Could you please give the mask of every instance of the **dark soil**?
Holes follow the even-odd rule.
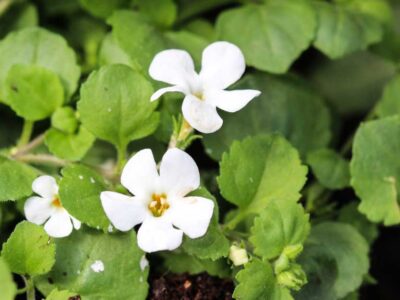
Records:
[[[175,274],[170,274],[152,278],[148,299],[151,300],[231,300],[234,287],[233,282],[227,279],[222,279],[217,277],[213,277],[205,273],[194,275],[183,274],[179,275]]]

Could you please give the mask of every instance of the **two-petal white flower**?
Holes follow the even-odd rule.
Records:
[[[130,159],[124,168],[121,178],[121,183],[135,196],[129,196],[114,192],[108,191],[101,193],[101,200],[105,213],[115,227],[122,231],[129,231],[135,226],[141,223],[137,237],[139,247],[146,252],[153,252],[163,250],[173,250],[181,245],[183,232],[191,238],[197,238],[203,236],[206,232],[212,216],[214,207],[213,201],[202,197],[192,196],[185,196],[200,187],[200,177],[198,167],[192,158],[185,152],[175,148],[167,151],[163,157],[158,171],[153,155],[150,149],[141,150]]]
[[[35,179],[32,184],[32,190],[41,197],[34,196],[27,199],[24,206],[24,212],[27,220],[38,225],[45,223],[44,230],[51,236],[57,238],[65,237],[71,234],[73,228],[78,229],[81,227],[81,222],[69,214],[66,209],[62,207],[58,194],[58,186],[55,179],[50,176],[44,175]]]
[[[203,50],[201,71],[198,75],[195,70],[193,60],[186,51],[174,49],[162,51],[155,56],[149,68],[149,74],[153,79],[173,85],[173,86],[160,89],[152,95],[151,100],[155,100],[167,92],[180,92],[185,94],[182,109],[183,116],[192,127],[203,133],[211,133],[216,131],[222,126],[223,122],[222,118],[218,114],[216,108],[229,112],[235,112],[243,108],[247,103],[260,94],[260,91],[250,89],[229,91],[224,90],[241,78],[245,70],[245,59],[240,49],[236,46],[227,42],[220,41],[211,44]]]

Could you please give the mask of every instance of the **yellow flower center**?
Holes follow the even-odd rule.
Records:
[[[204,99],[204,96],[202,92],[200,91],[196,92],[194,92],[193,95],[201,101],[205,100]]]
[[[62,205],[58,197],[55,197],[52,202],[52,205],[58,208],[61,208],[62,206]]]
[[[167,201],[167,197],[166,194],[162,193],[164,194],[153,194],[152,196],[152,200],[148,206],[149,209],[155,217],[159,217],[163,215],[163,214],[169,207],[169,205]]]

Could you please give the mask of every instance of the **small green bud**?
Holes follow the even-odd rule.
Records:
[[[274,263],[274,270],[275,274],[278,274],[286,270],[290,267],[290,261],[288,257],[283,252],[279,257]]]
[[[292,264],[288,270],[278,274],[277,277],[277,283],[283,286],[296,291],[300,290],[302,286],[304,286],[307,282],[307,278],[305,273],[302,269],[300,265],[296,264]]]
[[[235,245],[232,245],[230,248],[229,258],[233,263],[235,266],[239,266],[244,264],[248,262],[248,257],[246,249],[239,247]]]
[[[290,259],[288,260],[293,260],[297,258],[297,257],[303,250],[303,245],[301,244],[294,244],[296,245],[291,245],[284,248],[283,253]]]

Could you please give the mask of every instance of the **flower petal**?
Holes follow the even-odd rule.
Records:
[[[137,196],[142,195],[148,196],[148,194],[153,192],[154,186],[158,184],[159,177],[156,164],[151,149],[145,149],[138,152],[128,161],[123,170],[121,177],[121,181],[122,185],[128,189],[131,193]]]
[[[221,90],[208,90],[205,94],[206,101],[215,104],[219,108],[225,111],[230,112],[234,112],[238,111],[248,104],[252,99],[260,95],[262,93],[256,90],[252,90],[235,90],[231,91]]]
[[[203,133],[211,133],[217,131],[222,126],[223,122],[221,118],[218,114],[215,107],[205,101],[200,100],[192,95],[187,95],[183,102],[182,108],[183,116],[192,127],[199,131]]]
[[[34,196],[27,199],[24,206],[24,212],[27,219],[29,221],[38,225],[40,225],[44,223],[50,216],[54,211],[55,208],[51,205],[51,200],[39,197]]]
[[[171,216],[174,227],[175,226],[182,230],[188,236],[193,239],[203,236],[207,231],[209,224],[213,214],[214,204],[212,200],[201,197],[194,197],[186,197],[173,202],[173,206],[171,206]]]
[[[181,245],[183,232],[181,230],[175,229],[172,225],[168,220],[161,217],[157,218],[152,217],[148,217],[143,223],[139,229],[137,237],[139,247],[144,251],[149,253],[164,250],[173,250],[177,248]]]
[[[70,215],[70,217],[72,221],[73,227],[77,230],[79,230],[81,227],[81,222],[77,219],[74,217]]]
[[[162,88],[158,90],[152,95],[150,100],[153,101],[157,100],[159,98],[164,94],[168,92],[179,92],[186,93],[187,91],[187,90],[182,88],[178,86],[172,86],[170,87]]]
[[[45,231],[47,232],[49,236],[57,238],[65,237],[71,234],[73,227],[72,222],[70,216],[66,210],[64,209],[56,209],[54,213],[52,214],[50,218],[46,223],[44,227]]]
[[[143,222],[144,219],[148,213],[143,203],[135,197],[130,197],[119,193],[106,191],[101,193],[100,196],[103,208],[108,218],[114,226],[118,229],[122,231],[127,231],[131,229],[136,225]]]
[[[203,50],[202,59],[202,68],[200,74],[201,81],[203,82],[205,89],[213,88],[220,89],[224,89],[240,79],[245,70],[245,59],[240,49],[233,44],[224,41],[220,41],[211,44]]]
[[[164,191],[171,195],[183,197],[190,192],[197,189],[200,185],[200,176],[198,167],[192,157],[185,152],[176,148],[167,150],[163,157],[160,166],[160,178]]]
[[[152,78],[156,80],[186,88],[190,87],[198,80],[198,76],[195,71],[193,61],[189,53],[183,50],[172,49],[159,52],[154,58],[149,68],[149,73]]]
[[[45,198],[51,199],[56,195],[58,194],[58,186],[55,179],[52,176],[44,175],[35,179],[32,184],[32,190],[37,194]]]

